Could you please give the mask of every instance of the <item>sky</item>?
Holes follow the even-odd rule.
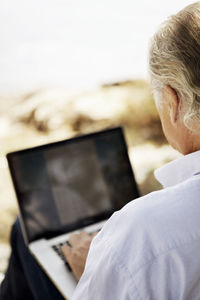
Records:
[[[162,21],[193,1],[181,0],[172,1],[144,0],[135,1],[130,0],[41,0],[0,0],[0,94],[7,95],[23,93],[41,89],[60,88],[72,90],[89,88],[103,84],[124,80],[143,78],[147,78],[147,67],[148,45],[149,39]]]

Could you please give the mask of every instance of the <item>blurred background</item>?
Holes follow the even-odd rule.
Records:
[[[142,194],[161,188],[153,177],[153,170],[180,155],[169,147],[162,133],[159,119],[155,108],[151,91],[148,82],[147,62],[148,52],[148,41],[161,22],[191,2],[183,0],[161,2],[157,0],[148,1],[116,0],[103,0],[99,1],[85,0],[25,0],[1,0],[0,5],[0,189],[0,275],[5,271],[10,250],[8,242],[11,226],[18,212],[15,196],[9,175],[7,161],[5,156],[8,152],[59,140],[86,133],[118,125],[122,125],[125,129],[131,162]]]

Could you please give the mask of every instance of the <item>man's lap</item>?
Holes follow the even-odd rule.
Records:
[[[9,260],[8,268],[3,281],[0,288],[0,300],[13,300],[34,299],[38,300],[43,299],[47,299],[62,300],[64,299],[40,267],[36,261],[30,253],[24,242],[18,218],[13,226],[10,240],[12,249],[11,256]]]

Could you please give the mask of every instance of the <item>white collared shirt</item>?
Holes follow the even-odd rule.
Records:
[[[93,241],[90,249],[84,273],[74,293],[73,300],[154,300],[178,300],[182,299],[193,300],[200,300],[200,150],[170,163],[159,169],[155,173],[156,178],[164,185],[164,189],[147,195],[131,202],[111,217]]]

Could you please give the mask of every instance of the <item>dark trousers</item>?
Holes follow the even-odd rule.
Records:
[[[7,271],[4,279],[0,287],[0,300],[45,300],[47,299],[62,300],[64,299],[55,287],[50,280],[42,270],[25,245],[21,231],[20,225],[18,219],[12,227],[11,238],[11,244],[12,250]]]

